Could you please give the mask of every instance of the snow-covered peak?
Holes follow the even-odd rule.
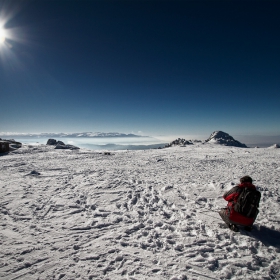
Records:
[[[204,141],[210,143],[218,144],[226,146],[244,147],[246,148],[247,146],[244,144],[234,139],[233,137],[226,133],[222,131],[214,131],[207,140]]]

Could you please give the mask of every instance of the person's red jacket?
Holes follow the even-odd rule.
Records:
[[[243,215],[242,215],[234,210],[234,205],[237,201],[242,189],[243,188],[247,187],[248,188],[256,189],[256,187],[252,184],[248,182],[244,183],[242,183],[237,186],[233,187],[232,189],[225,193],[223,197],[227,202],[228,200],[228,204],[227,206],[228,210],[227,212],[229,220],[235,224],[238,224],[246,226],[252,226],[254,222],[255,218],[249,218]]]

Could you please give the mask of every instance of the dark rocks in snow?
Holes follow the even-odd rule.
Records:
[[[0,153],[4,153],[9,151],[9,143],[5,141],[1,141],[0,139]]]
[[[18,149],[22,147],[22,143],[18,142],[13,139],[6,140],[4,139],[2,140],[1,138],[1,143],[0,152],[5,152],[12,151]]]
[[[61,141],[57,141],[54,139],[48,139],[47,144],[47,145],[51,145],[55,146],[55,149],[69,149],[71,150],[80,149],[80,148],[73,145],[65,144],[65,143]]]
[[[179,138],[175,140],[165,146],[165,148],[176,146],[180,146],[193,145],[193,142],[201,142],[198,140],[186,140],[182,138]]]
[[[70,149],[71,150],[80,149],[80,148],[73,145],[65,144],[67,145],[63,144],[65,145],[57,144],[55,148],[56,149]]]
[[[8,139],[10,140],[4,140],[4,141],[9,143],[10,147],[12,146],[14,148],[21,148],[22,147],[22,143],[18,142],[13,139]]]
[[[248,147],[244,144],[234,139],[233,137],[226,133],[222,131],[214,131],[207,140],[204,141],[207,143],[213,143],[222,145],[227,146],[244,147],[244,148]]]
[[[48,139],[47,144],[48,145],[56,145],[57,143],[58,142],[54,139]]]
[[[47,144],[48,145],[65,145],[65,143],[61,141],[57,141],[54,139],[48,139]]]
[[[214,131],[210,136],[208,139],[203,142],[199,140],[186,140],[182,138],[179,138],[166,145],[165,148],[176,146],[179,146],[184,147],[188,145],[191,145],[199,143],[205,144],[206,143],[213,143],[222,145],[227,146],[244,147],[244,148],[248,147],[244,144],[234,139],[233,137],[226,133],[221,131]]]

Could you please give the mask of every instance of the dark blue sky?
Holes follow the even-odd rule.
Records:
[[[7,35],[5,43],[0,45],[0,72],[1,118],[0,131],[35,132],[53,132],[110,131],[142,133],[146,135],[168,135],[209,134],[215,130],[223,130],[231,134],[256,134],[271,135],[280,134],[279,120],[280,88],[280,1],[97,1],[42,1],[0,1],[0,20]]]

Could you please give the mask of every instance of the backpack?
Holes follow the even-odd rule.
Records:
[[[242,188],[236,203],[234,206],[234,210],[239,213],[249,218],[256,218],[259,212],[258,208],[261,196],[260,192],[254,189],[245,187],[247,188]]]

